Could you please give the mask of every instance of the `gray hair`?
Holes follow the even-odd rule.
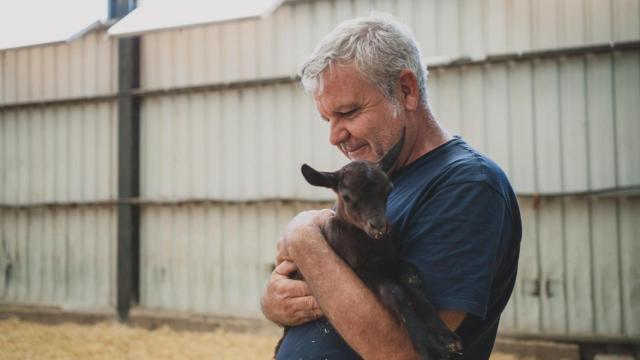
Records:
[[[322,39],[308,59],[303,63],[300,73],[302,84],[306,91],[314,92],[322,88],[321,75],[326,68],[338,64],[348,64],[353,63],[360,74],[363,78],[379,88],[384,95],[391,101],[395,103],[397,80],[401,70],[408,69],[413,72],[417,78],[421,102],[427,107],[427,92],[426,88],[427,72],[419,47],[410,29],[389,17],[376,15],[369,17],[363,17],[344,21]]]

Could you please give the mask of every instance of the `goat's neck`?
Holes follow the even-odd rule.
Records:
[[[338,222],[343,231],[347,231],[351,233],[360,233],[367,234],[361,229],[355,225],[344,209],[344,206],[342,202],[338,200],[334,205],[335,213],[335,217],[332,217],[334,221]]]

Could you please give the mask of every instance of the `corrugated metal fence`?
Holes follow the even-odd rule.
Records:
[[[141,306],[247,317],[259,317],[258,300],[275,254],[275,242],[286,221],[303,208],[327,206],[332,194],[306,186],[298,172],[301,162],[332,170],[345,161],[328,145],[326,128],[316,114],[311,100],[295,81],[296,67],[322,36],[341,20],[368,13],[372,9],[393,13],[413,28],[426,56],[432,60],[429,98],[439,121],[499,162],[508,173],[520,197],[525,230],[518,284],[502,324],[504,331],[562,335],[601,335],[639,338],[640,330],[640,226],[640,155],[640,1],[537,1],[375,1],[289,1],[268,18],[149,33],[141,37],[141,177],[141,198],[154,201],[141,207]],[[114,307],[115,271],[116,127],[115,92],[116,42],[99,30],[71,43],[0,52],[0,189],[2,244],[0,251],[0,302],[36,303],[91,307]]]

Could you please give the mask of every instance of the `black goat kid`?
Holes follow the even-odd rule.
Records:
[[[397,240],[385,215],[386,203],[391,184],[387,174],[393,167],[404,143],[404,133],[401,139],[378,163],[363,161],[354,161],[335,172],[319,172],[305,164],[301,169],[305,178],[311,185],[331,188],[338,195],[335,209],[336,215],[330,219],[322,230],[324,236],[333,249],[357,274],[360,278],[376,295],[398,322],[406,326],[413,345],[421,359],[452,359],[461,355],[461,346],[458,337],[448,329],[426,297],[425,290],[416,269],[399,259]]]

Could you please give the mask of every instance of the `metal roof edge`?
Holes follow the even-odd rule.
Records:
[[[22,49],[29,48],[34,48],[42,46],[46,46],[65,43],[69,43],[90,33],[94,31],[102,30],[114,24],[114,20],[95,20],[71,35],[69,38],[52,41],[48,41],[38,42],[27,44],[15,46],[0,48],[0,53],[6,51]]]

